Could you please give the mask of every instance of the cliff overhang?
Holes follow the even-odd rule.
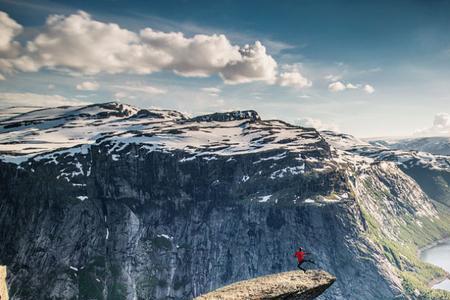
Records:
[[[198,297],[193,300],[232,300],[245,299],[249,300],[266,299],[301,300],[314,299],[320,295],[335,282],[336,278],[327,272],[319,270],[308,270],[307,272],[297,271],[293,271],[269,275],[255,278],[234,283]]]

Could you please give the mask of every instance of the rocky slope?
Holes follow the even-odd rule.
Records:
[[[443,147],[448,147],[450,144],[444,145],[445,138],[423,138],[416,142],[421,146],[409,151],[396,149],[395,144],[380,141],[368,143],[362,141],[352,136],[328,131],[325,131],[321,133],[327,141],[337,149],[355,154],[364,157],[368,157],[377,161],[391,161],[401,168],[407,174],[415,180],[429,197],[449,207],[450,207],[450,156],[433,154],[429,152],[418,151],[421,149],[428,149],[436,146],[435,139],[439,139],[443,143],[437,143]],[[411,147],[415,143],[411,142]],[[404,148],[410,148],[405,146]]]
[[[295,269],[293,253],[299,244],[311,251],[319,267],[335,275],[339,280],[319,298],[324,299],[390,299],[414,294],[407,276],[417,271],[424,276],[415,279],[421,282],[440,275],[439,271],[415,261],[413,250],[417,236],[427,236],[419,244],[442,236],[449,232],[447,215],[429,199],[416,182],[399,168],[397,163],[363,151],[340,148],[337,141],[346,144],[346,139],[276,120],[263,120],[253,111],[222,113],[189,118],[175,111],[147,110],[115,103],[108,104],[35,110],[0,120],[0,241],[0,264],[8,265],[10,297],[16,299],[189,299],[231,283],[253,277]]]
[[[298,271],[293,271],[269,275],[235,283],[198,297],[194,300],[222,300],[245,299],[249,300],[270,299],[303,300],[315,299],[331,286],[336,279],[335,277],[323,271],[309,271],[305,273]]]

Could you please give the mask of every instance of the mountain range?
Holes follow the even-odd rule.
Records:
[[[0,264],[7,265],[9,293],[12,299],[190,299],[236,281],[296,269],[293,253],[300,244],[312,253],[318,267],[334,275],[338,280],[318,299],[450,299],[449,293],[428,289],[428,282],[446,275],[443,270],[420,261],[417,250],[431,242],[448,236],[450,229],[450,159],[443,147],[431,148],[419,143],[366,142],[346,134],[296,126],[280,120],[264,120],[254,111],[237,111],[190,117],[173,110],[144,109],[113,102],[100,104],[51,108],[10,108],[0,114]]]

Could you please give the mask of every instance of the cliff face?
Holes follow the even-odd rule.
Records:
[[[400,227],[425,217],[432,225],[438,218],[438,212],[416,183],[392,163],[383,163],[337,150],[315,130],[296,127],[280,121],[263,121],[253,112],[218,114],[190,120],[178,113],[166,111],[144,111],[127,107],[110,105],[105,107],[80,108],[75,111],[51,110],[51,119],[45,110],[3,122],[2,139],[21,142],[0,145],[0,222],[0,263],[8,266],[11,299],[189,299],[236,281],[297,268],[293,253],[300,244],[313,253],[319,267],[335,275],[339,279],[320,299],[390,299],[404,293],[398,266],[371,233],[372,228],[380,229],[383,235],[401,243]]]
[[[212,292],[195,298],[194,300],[222,300],[245,299],[249,300],[270,299],[301,300],[307,300],[314,299],[323,293],[326,289],[332,285],[336,278],[323,271],[309,271],[305,273],[298,271],[293,271],[264,276],[235,283]]]

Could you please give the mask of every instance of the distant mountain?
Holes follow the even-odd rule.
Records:
[[[416,181],[427,194],[431,198],[449,207],[450,207],[450,156],[444,155],[436,155],[428,152],[424,152],[416,150],[403,150],[392,146],[388,142],[376,141],[365,142],[352,136],[329,131],[325,131],[321,133],[334,147],[366,157],[372,158],[376,161],[392,161]]]
[[[0,122],[0,263],[8,267],[11,299],[189,299],[239,280],[296,269],[293,252],[299,244],[313,253],[319,267],[336,276],[337,280],[319,299],[435,299],[427,287],[427,281],[443,275],[443,271],[423,263],[417,257],[417,248],[450,233],[450,214],[445,197],[433,199],[431,183],[420,178],[443,178],[450,174],[448,157],[419,152],[402,151],[371,145],[348,135],[295,126],[279,120],[263,120],[253,110],[218,113],[190,118],[178,112],[169,110],[142,109],[118,103],[106,103],[86,106],[39,109],[23,113],[11,111]]]
[[[391,149],[408,150],[412,150],[426,152],[439,155],[450,155],[450,137],[444,137],[425,137],[415,138],[393,139],[382,139],[368,140],[373,145],[379,145],[384,146]]]

